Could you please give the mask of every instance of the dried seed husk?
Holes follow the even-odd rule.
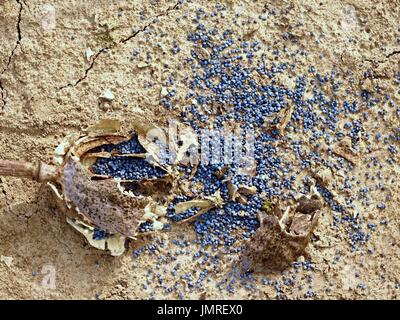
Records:
[[[112,256],[118,256],[122,255],[125,251],[125,244],[126,238],[120,235],[110,235],[104,238],[98,240],[94,239],[94,229],[93,227],[75,219],[67,218],[67,222],[77,231],[84,235],[90,245],[97,249],[104,250],[109,250]]]
[[[278,204],[275,204],[275,209],[271,208],[269,212],[265,212],[261,211],[258,216],[260,222],[260,226],[250,240],[245,245],[241,258],[244,268],[257,272],[264,272],[276,270],[283,270],[293,262],[301,255],[303,255],[306,248],[317,225],[320,214],[320,210],[313,211],[312,214],[304,214],[294,210],[289,206],[282,215]]]
[[[204,197],[204,199],[196,199],[184,202],[178,203],[175,207],[175,213],[179,214],[191,208],[201,208],[194,215],[190,217],[180,221],[179,223],[185,223],[194,221],[197,218],[213,208],[220,207],[224,204],[224,202],[220,194],[220,192],[218,189],[213,195]]]
[[[58,148],[57,157],[63,157],[63,175],[60,183],[61,187],[61,196],[68,207],[78,215],[85,225],[99,228],[112,235],[120,235],[133,239],[137,237],[140,224],[146,221],[152,222],[154,231],[162,230],[164,224],[156,219],[165,215],[166,209],[161,203],[167,203],[173,199],[170,191],[176,187],[175,179],[177,172],[172,166],[160,163],[160,146],[152,139],[156,137],[160,142],[167,143],[165,130],[148,122],[140,121],[135,121],[132,125],[139,142],[147,153],[135,154],[121,154],[115,150],[108,152],[97,151],[101,145],[119,144],[132,138],[132,131],[128,134],[123,131],[118,121],[104,120],[102,122],[85,130],[86,134],[71,137]],[[133,181],[116,179],[103,175],[95,174],[91,169],[98,158],[131,157],[143,158],[153,165],[164,170],[166,174],[161,178],[152,178]],[[183,150],[193,144],[193,133],[183,127],[182,129],[184,143],[180,146],[173,144],[172,152],[179,155],[176,159],[183,160]],[[215,205],[215,198],[201,201],[209,205],[201,210],[205,212]],[[155,213],[154,208],[163,208],[164,214],[160,214],[159,210]],[[134,185],[140,186],[133,191]]]
[[[135,239],[137,235],[140,223],[144,221],[143,217],[146,213],[144,208],[152,201],[151,197],[144,195],[137,196],[120,186],[124,183],[133,183],[129,181],[122,182],[117,179],[94,174],[90,169],[97,159],[117,156],[146,158],[148,154],[120,154],[113,152],[93,152],[94,149],[103,145],[117,144],[129,140],[133,135],[122,132],[120,123],[115,120],[105,120],[85,130],[86,134],[69,138],[57,150],[57,157],[63,156],[63,174],[60,180],[61,190],[58,194],[72,211],[76,212],[85,225],[92,228],[97,227],[114,236],[118,235]],[[138,182],[146,189],[148,194],[156,188],[155,183],[160,191],[160,184],[167,184],[169,179],[144,179]],[[140,139],[143,139],[143,132],[141,131]],[[53,191],[58,191],[54,184]],[[79,232],[83,229],[76,228]]]
[[[96,180],[92,180],[88,171],[78,162],[76,162],[71,159],[64,165],[63,176],[63,194],[66,202],[93,225],[112,234],[120,234],[131,238],[135,238],[142,214],[142,211],[147,204],[146,199],[126,197],[118,190],[117,183],[114,179]]]

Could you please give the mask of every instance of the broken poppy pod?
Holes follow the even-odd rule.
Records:
[[[51,166],[41,162],[33,163],[18,161],[0,160],[0,175],[13,176],[28,178],[47,184],[53,191],[57,198],[60,206],[67,214],[67,222],[85,236],[90,244],[99,249],[110,250],[112,255],[121,255],[125,250],[125,238],[135,239],[145,231],[155,232],[163,229],[167,222],[166,213],[176,194],[182,192],[180,184],[175,183],[180,176],[175,163],[163,163],[161,144],[166,144],[166,140],[154,139],[154,130],[159,130],[157,137],[163,136],[163,130],[154,126],[136,122],[132,124],[133,129],[128,133],[123,132],[120,123],[114,120],[103,120],[80,135],[67,137],[56,149],[54,161],[58,166]],[[201,208],[196,216],[218,205],[222,200],[216,195],[202,199],[194,199],[186,203],[180,202],[177,209],[179,211],[196,206]],[[185,154],[181,147],[173,144],[169,151],[175,154],[174,158],[178,161],[181,154]],[[98,230],[103,230],[100,237]]]
[[[277,203],[274,209],[267,212],[260,212],[259,216],[260,224],[260,228],[256,231],[251,240],[246,243],[241,259],[244,269],[259,272],[275,270],[283,270],[303,254],[317,225],[322,205],[319,195],[315,194],[310,197],[303,196],[299,201],[294,209],[289,206],[283,214]]]

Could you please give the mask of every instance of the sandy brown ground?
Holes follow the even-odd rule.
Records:
[[[52,151],[66,133],[75,132],[105,117],[126,119],[139,112],[160,122],[171,116],[159,103],[162,83],[171,72],[181,80],[190,70],[179,57],[190,55],[184,43],[187,32],[194,27],[190,20],[198,8],[214,7],[214,1],[193,1],[179,6],[173,1],[82,1],[0,0],[0,144],[1,158],[52,161]],[[156,256],[144,255],[134,260],[129,252],[119,259],[89,247],[82,236],[69,227],[62,214],[56,208],[50,193],[33,182],[11,178],[0,178],[0,256],[13,258],[11,263],[0,262],[0,299],[65,298],[93,299],[97,297],[114,299],[159,298],[177,298],[176,293],[168,294],[155,282],[144,289],[148,269],[155,265]],[[277,13],[265,22],[257,20],[257,37],[266,46],[281,48],[285,45],[293,52],[297,49],[308,50],[308,55],[297,60],[305,68],[312,64],[327,72],[334,66],[343,72],[350,71],[358,79],[370,67],[374,72],[373,85],[384,86],[399,105],[399,87],[394,81],[394,73],[399,72],[400,44],[399,18],[400,2],[395,0],[381,2],[360,0],[336,1],[246,1],[221,1],[227,5],[226,19],[220,19],[217,27],[239,29],[226,21],[238,12],[245,18],[256,18],[267,11]],[[313,272],[303,270],[296,275],[297,283],[292,287],[281,286],[287,298],[303,298],[310,285],[318,298],[383,299],[399,299],[399,191],[397,183],[391,190],[392,198],[384,211],[377,211],[375,202],[365,214],[379,223],[382,219],[389,219],[387,227],[378,227],[367,246],[374,249],[374,254],[351,253],[343,230],[330,228],[331,215],[324,215],[317,232],[321,240],[318,246],[312,243],[308,252],[317,269]],[[216,290],[213,284],[226,275],[227,270],[219,270],[202,291],[184,294],[192,298],[276,298],[275,286],[260,285],[255,292],[241,289],[232,294]],[[56,268],[56,289],[42,287],[42,267],[50,264]],[[99,104],[99,97],[108,88],[116,95],[111,104]],[[189,256],[179,258],[187,271],[197,269]],[[297,42],[284,42],[280,36],[289,30],[296,36]],[[170,51],[174,39],[182,45],[180,54],[174,57]],[[294,270],[288,270],[283,274],[269,274],[268,278],[280,282]],[[190,227],[172,231],[190,238],[194,236]],[[185,91],[177,83],[177,95],[184,105]],[[86,61],[85,52],[89,47],[95,52],[91,62]],[[160,235],[168,241],[174,234]],[[399,179],[399,170],[390,173]],[[130,248],[140,247],[144,243],[135,243]],[[244,27],[240,32],[251,32]],[[384,196],[377,194],[374,201]]]

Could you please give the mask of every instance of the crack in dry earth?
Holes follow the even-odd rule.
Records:
[[[146,24],[146,25],[129,36],[117,42],[110,46],[102,48],[94,55],[90,64],[88,68],[85,69],[84,75],[73,83],[67,84],[58,88],[58,92],[68,87],[75,87],[81,82],[86,79],[90,71],[94,66],[97,59],[101,54],[105,53],[121,44],[124,44],[134,38],[141,33],[147,30],[150,26],[154,24],[158,18],[168,15],[171,11],[176,10],[181,3],[181,1],[179,1],[170,7],[164,12],[159,14],[152,18],[150,23]]]
[[[21,26],[22,17],[23,5],[24,2],[21,2],[21,0],[16,0],[16,1],[19,6],[19,10],[17,19],[17,23],[16,27],[17,31],[17,38],[16,43],[8,58],[7,64],[6,65],[2,71],[0,75],[0,77],[7,71],[11,63],[16,50],[21,44],[22,37]],[[1,100],[3,104],[2,109],[3,111],[7,103],[7,94],[6,89],[5,89],[1,77],[0,79],[0,90]]]
[[[375,63],[379,64],[386,63],[388,59],[395,55],[400,54],[400,50],[395,50],[389,53],[384,56],[384,59],[377,60],[373,59],[366,58],[365,60],[371,63]]]
[[[386,58],[388,58],[392,57],[392,56],[400,53],[400,50],[396,50],[392,52],[387,55],[386,54]]]
[[[1,110],[5,110],[4,109],[6,105],[6,92],[2,84],[1,78],[0,80],[0,97],[3,104]]]

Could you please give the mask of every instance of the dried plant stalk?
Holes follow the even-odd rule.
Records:
[[[0,176],[11,176],[23,178],[28,178],[39,182],[43,182],[56,181],[59,175],[59,171],[57,167],[48,165],[41,161],[37,161],[32,163],[30,162],[15,160],[0,160]]]

